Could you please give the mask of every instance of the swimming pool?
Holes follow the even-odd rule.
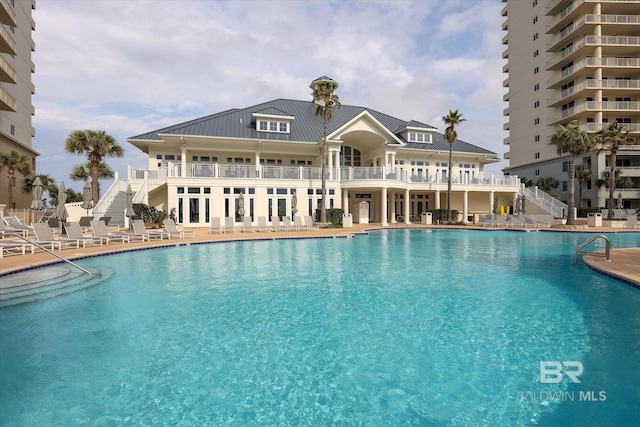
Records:
[[[3,425],[393,425],[574,425],[585,420],[594,425],[633,425],[640,406],[640,348],[640,291],[594,273],[584,266],[572,267],[575,249],[589,234],[434,230],[386,230],[357,238],[239,242],[149,250],[78,261],[81,266],[113,276],[102,284],[64,296],[0,310],[0,397]],[[568,364],[559,383],[540,383],[540,365],[542,361],[579,362],[584,367],[577,384],[567,374],[575,365]],[[613,247],[640,246],[639,234],[609,234]]]

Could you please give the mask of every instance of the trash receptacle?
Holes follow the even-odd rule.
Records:
[[[431,225],[432,223],[432,213],[430,212],[422,212],[421,215],[421,224],[426,225]]]
[[[587,225],[590,227],[601,227],[602,225],[602,214],[600,213],[588,213],[587,218]]]
[[[352,228],[353,226],[353,218],[351,213],[344,213],[342,217],[342,222],[343,228]]]

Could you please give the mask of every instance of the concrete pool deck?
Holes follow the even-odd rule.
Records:
[[[291,238],[336,237],[348,237],[371,230],[401,228],[453,228],[493,230],[501,230],[500,228],[480,227],[471,225],[461,226],[423,225],[419,224],[403,225],[392,224],[383,228],[379,222],[369,224],[356,224],[351,228],[333,228],[308,231],[273,232],[253,232],[245,233],[241,232],[241,227],[237,227],[235,233],[217,234],[208,234],[208,228],[184,228],[195,232],[195,236],[182,239],[160,240],[153,240],[149,242],[115,243],[109,245],[65,249],[56,253],[70,260],[91,256],[135,250],[145,248],[184,245],[195,243],[222,241]],[[633,248],[617,249],[611,249],[610,261],[606,261],[603,257],[587,255],[583,256],[584,263],[597,272],[629,284],[640,289],[640,248]],[[0,259],[0,276],[14,272],[49,264],[60,262],[59,259],[48,253],[41,251],[31,254],[11,256]],[[592,233],[633,232],[635,230],[616,228],[599,227],[576,230],[576,231]],[[544,231],[572,232],[571,230],[543,228]],[[508,228],[509,230],[536,231],[531,229]],[[0,279],[0,288],[4,286]]]

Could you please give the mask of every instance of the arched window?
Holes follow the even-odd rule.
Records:
[[[349,146],[341,146],[340,157],[340,166],[348,166],[361,167],[361,152],[357,149],[353,148]]]

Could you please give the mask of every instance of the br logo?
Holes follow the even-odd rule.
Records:
[[[574,383],[582,383],[578,378],[584,371],[583,364],[578,361],[540,361],[540,383],[560,383],[563,379],[563,372]]]

